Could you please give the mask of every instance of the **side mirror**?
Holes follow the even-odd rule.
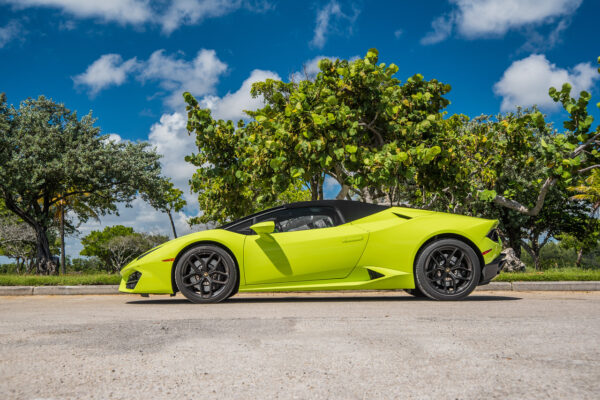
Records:
[[[253,230],[253,231],[260,235],[270,234],[270,233],[274,232],[275,228],[275,224],[274,221],[266,221],[264,222],[260,222],[255,224],[249,227]]]

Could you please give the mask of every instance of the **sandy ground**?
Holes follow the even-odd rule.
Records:
[[[200,399],[331,398],[358,399],[600,399],[600,292],[479,292],[460,302],[444,303],[415,299],[400,292],[343,293],[297,295],[245,294],[218,305],[193,305],[180,297],[156,296],[145,299],[134,296],[32,296],[0,298],[0,399]]]

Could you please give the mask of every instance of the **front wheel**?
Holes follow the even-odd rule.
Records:
[[[433,242],[426,246],[419,254],[415,267],[415,282],[418,289],[428,297],[435,300],[459,300],[469,295],[475,288],[480,280],[481,268],[479,260],[474,250],[468,244],[456,239],[442,239]]]
[[[200,245],[187,251],[180,257],[175,270],[175,279],[178,288],[187,299],[195,303],[214,303],[222,301],[229,297],[232,292],[237,289],[237,272],[234,260],[228,252],[218,246],[210,245]]]

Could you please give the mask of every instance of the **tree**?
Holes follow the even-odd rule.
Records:
[[[35,253],[35,233],[31,227],[21,221],[11,213],[6,210],[0,200],[0,255],[16,259],[16,273],[20,273],[22,269],[27,273],[31,272],[32,265],[31,261]]]
[[[546,177],[537,185],[535,202],[528,204],[523,204],[517,201],[509,195],[499,194],[495,191],[488,188],[479,188],[479,192],[485,197],[499,205],[526,215],[535,216],[542,210],[546,196],[550,189],[560,181],[570,183],[574,177],[580,176],[600,167],[600,125],[597,125],[595,131],[591,128],[594,118],[588,111],[588,106],[591,96],[588,92],[582,91],[577,99],[571,97],[571,85],[565,82],[560,91],[553,87],[549,88],[549,95],[556,102],[560,102],[569,115],[569,119],[562,124],[566,131],[561,135],[556,135],[551,141],[542,143],[544,150],[542,157],[546,165]],[[534,123],[540,127],[544,124],[544,116],[539,112],[531,116]],[[597,61],[600,65],[600,56]],[[502,157],[502,153],[497,156]]]
[[[547,196],[544,206],[538,215],[534,216],[525,216],[526,220],[522,227],[523,236],[525,236],[526,240],[521,239],[521,244],[526,250],[532,258],[536,270],[541,270],[540,257],[542,249],[550,240],[555,240],[567,235],[572,235],[582,237],[587,228],[595,223],[588,215],[589,208],[580,202],[569,200],[569,194],[564,185],[552,187]]]
[[[168,240],[166,236],[134,232],[133,228],[120,225],[107,227],[100,231],[93,231],[84,237],[81,242],[84,247],[80,254],[85,256],[96,257],[103,263],[107,271],[113,272],[117,272],[130,261],[144,252]]]
[[[117,272],[128,263],[136,257],[148,250],[167,241],[168,237],[160,235],[153,235],[145,233],[133,233],[135,234],[124,236],[118,236],[113,238],[106,243],[106,249],[109,255],[109,260],[112,272]]]
[[[67,264],[65,248],[65,232],[74,233],[76,229],[67,218],[69,210],[75,211],[76,215],[84,215],[88,218],[92,218],[99,221],[99,217],[95,210],[87,205],[84,200],[90,194],[84,193],[80,194],[82,195],[65,198],[61,196],[60,200],[54,204],[52,208],[53,212],[53,217],[58,224],[60,248],[60,264],[62,268],[62,273],[66,275],[66,262]],[[42,202],[43,198],[37,201]]]
[[[600,209],[600,170],[596,169],[580,184],[569,188],[572,191],[578,193],[572,196],[572,199],[588,202],[591,206],[591,217],[596,216],[596,215]]]
[[[447,126],[440,111],[450,103],[443,96],[451,87],[435,80],[427,81],[418,73],[402,84],[394,76],[399,68],[395,65],[378,64],[378,51],[371,48],[364,58],[353,61],[324,59],[319,62],[320,71],[314,81],[286,82],[271,80],[255,83],[252,88],[252,96],[262,96],[266,104],[264,108],[248,113],[251,122],[214,120],[209,110],[200,108],[199,103],[188,93],[184,94],[188,112],[188,131],[195,134],[199,152],[185,158],[199,168],[191,181],[193,191],[199,193],[199,201],[204,212],[204,221],[220,221],[241,216],[270,204],[275,204],[301,187],[308,188],[310,199],[323,199],[323,182],[330,175],[342,186],[337,198],[349,198],[352,194],[366,201],[376,201],[380,198],[394,204],[400,203],[404,197],[398,188],[403,184],[437,185],[441,176],[452,175],[449,171],[451,152],[442,151],[442,144],[455,139],[444,134]],[[430,164],[435,164],[428,173],[418,173]]]
[[[37,99],[26,99],[18,108],[6,105],[6,99],[3,94],[0,98],[0,187],[0,196],[8,209],[33,228],[36,234],[36,252],[38,270],[43,273],[53,273],[57,265],[52,259],[48,233],[54,223],[53,208],[61,202],[87,193],[80,201],[99,215],[117,211],[117,202],[130,203],[139,191],[144,191],[160,182],[160,171],[159,156],[148,148],[148,143],[115,142],[100,134],[100,129],[94,125],[95,121],[90,114],[79,119],[76,112],[72,112],[64,106],[42,96]],[[90,214],[74,211],[80,220],[86,220]]]
[[[595,169],[585,180],[578,185],[568,188],[572,191],[578,193],[570,198],[573,200],[585,202],[590,205],[589,218],[581,223],[577,231],[570,234],[566,234],[561,237],[561,244],[567,248],[574,248],[577,253],[576,265],[580,267],[584,254],[597,248],[600,237],[600,223],[597,218],[600,207],[600,170]]]
[[[143,196],[154,208],[167,214],[172,228],[174,238],[177,238],[177,234],[172,213],[181,211],[187,204],[186,200],[183,197],[183,192],[179,189],[174,187],[173,183],[169,179],[164,179],[162,184],[156,187],[156,193],[144,193]]]

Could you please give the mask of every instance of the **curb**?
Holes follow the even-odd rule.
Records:
[[[0,296],[38,295],[111,295],[122,293],[118,291],[119,285],[82,285],[78,286],[0,286]]]
[[[33,295],[90,295],[119,294],[118,285],[81,285],[79,286],[43,286],[33,287]]]
[[[600,291],[600,281],[548,281],[534,282],[519,281],[515,282],[492,282],[487,285],[477,287],[475,291],[515,291],[519,292],[532,291]],[[17,296],[40,295],[106,295],[125,294],[118,291],[119,285],[82,285],[79,286],[0,286],[0,296]]]

